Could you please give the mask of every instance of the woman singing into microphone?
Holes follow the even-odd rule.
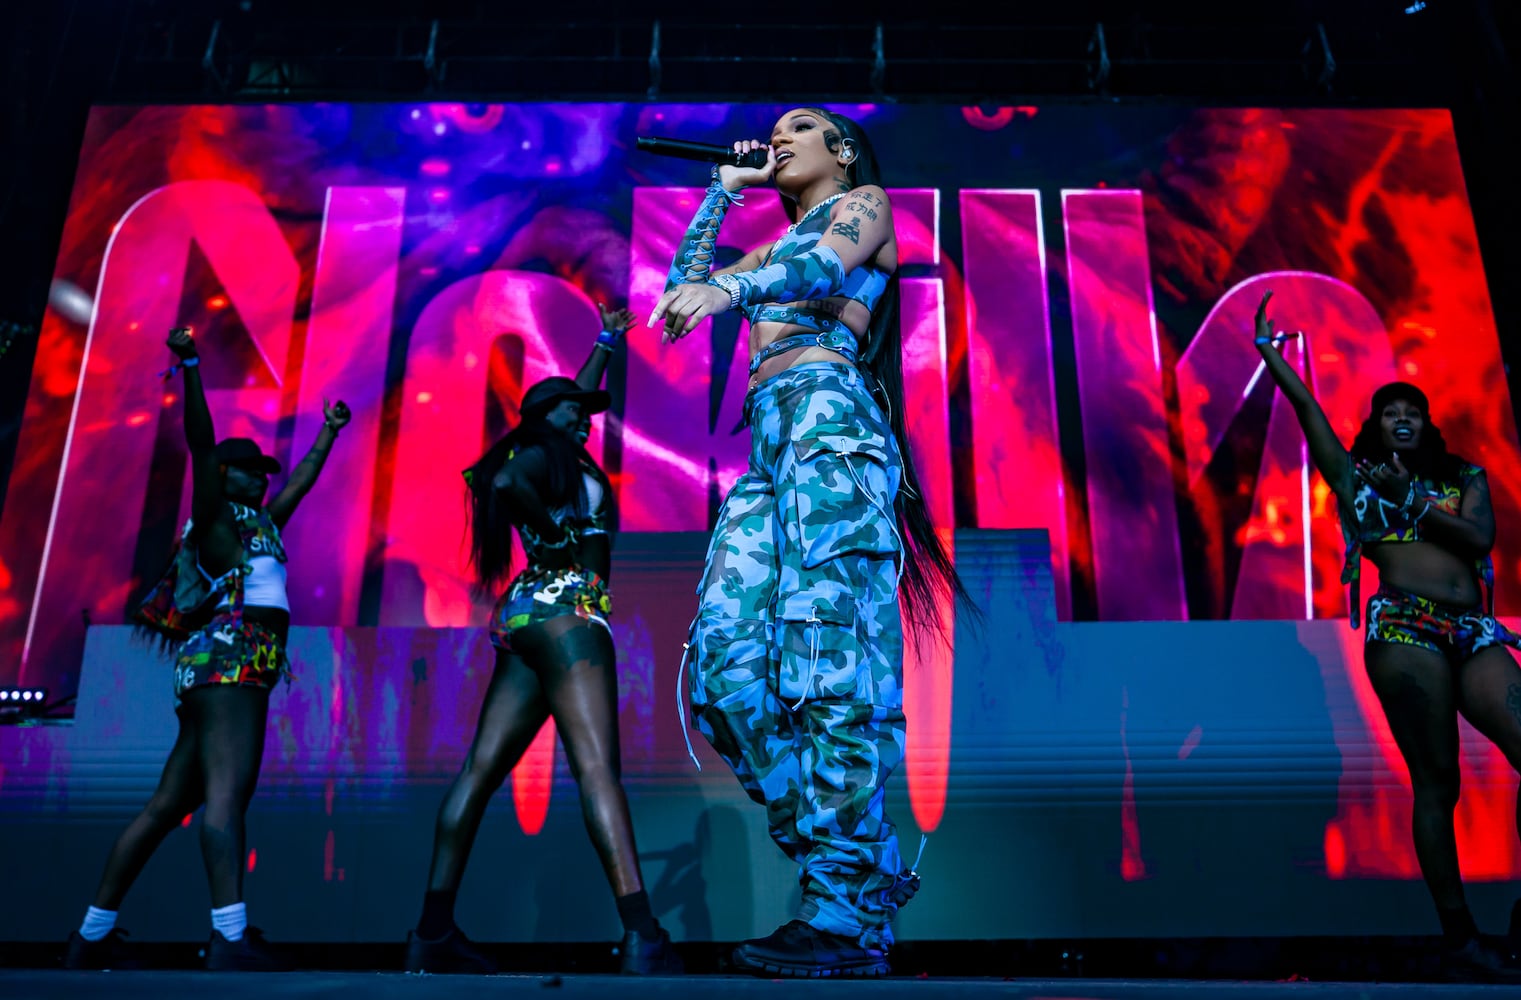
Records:
[[[793,976],[885,975],[892,918],[919,883],[900,855],[895,829],[884,812],[885,783],[905,752],[899,583],[911,625],[931,630],[936,601],[965,592],[930,522],[906,447],[896,272],[900,260],[889,202],[870,141],[857,122],[818,108],[799,108],[780,117],[768,142],[738,142],[736,152],[766,149],[765,165],[757,169],[720,166],[688,231],[649,324],[663,323],[667,343],[687,336],[708,316],[737,308],[749,319],[750,387],[745,410],[752,435],[750,464],[725,499],[713,534],[691,639],[693,719],[754,800],[765,805],[773,841],[799,864],[803,896],[798,918],[736,949],[733,962],[747,972]],[[745,188],[774,181],[793,222],[781,238],[746,255],[733,267],[712,271],[719,224]]]

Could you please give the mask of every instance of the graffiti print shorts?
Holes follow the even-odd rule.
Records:
[[[490,639],[494,647],[507,652],[512,652],[512,635],[518,629],[566,615],[573,615],[610,629],[608,619],[611,613],[610,597],[604,580],[596,573],[578,568],[548,569],[530,567],[516,577],[493,609],[489,629]]]
[[[284,649],[275,633],[262,625],[229,613],[217,615],[204,627],[186,640],[177,653],[174,671],[175,708],[186,691],[205,686],[233,685],[272,689],[282,676],[289,677],[289,666]]]
[[[1478,606],[1467,609],[1455,608],[1390,587],[1383,587],[1368,601],[1365,642],[1385,642],[1416,646],[1440,653],[1456,666],[1464,663],[1486,647],[1503,645],[1521,650],[1521,638]]]

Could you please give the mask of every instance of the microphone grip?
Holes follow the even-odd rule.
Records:
[[[736,152],[730,147],[672,139],[640,136],[636,138],[636,148],[655,154],[712,163],[727,164],[738,167],[759,169],[765,166],[768,152],[762,148],[742,154]]]
[[[758,148],[742,154],[731,151],[732,159],[732,165],[743,168],[759,169],[765,167],[767,160],[767,150],[763,148]]]

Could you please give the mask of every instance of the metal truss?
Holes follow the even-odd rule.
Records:
[[[907,19],[871,16],[834,22],[751,21],[738,23],[659,16],[592,17],[558,20],[482,6],[448,5],[437,18],[360,7],[342,16],[283,8],[270,11],[248,2],[172,10],[141,0],[144,9],[122,38],[107,98],[235,101],[354,99],[715,100],[728,101],[789,99],[932,100],[997,103],[1045,97],[1172,98],[1227,102],[1266,98],[1296,102],[1387,100],[1442,103],[1441,75],[1418,71],[1431,60],[1432,36],[1390,0],[1348,0],[1287,18],[1277,3],[1221,24],[1181,17],[1153,20],[1130,14],[1090,21],[1052,16],[1010,23],[984,18]]]

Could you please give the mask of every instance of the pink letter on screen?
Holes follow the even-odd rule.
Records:
[[[906,406],[906,424],[921,489],[943,545],[954,556],[954,485],[951,476],[945,318],[943,306],[943,285],[941,279],[915,278],[901,280]],[[907,728],[905,761],[911,804],[917,824],[925,833],[936,829],[944,814],[952,737],[951,721],[954,668],[953,643],[940,641],[939,635],[925,635],[919,643],[905,643],[903,680],[905,712],[914,722]],[[954,607],[948,600],[932,609],[947,637],[954,636]]]
[[[347,401],[353,417],[329,455],[322,476],[287,529],[291,551],[300,555],[291,563],[289,589],[295,624],[357,625],[359,596],[369,537],[378,438],[402,231],[405,188],[336,188],[329,188],[314,282],[312,306],[304,353],[292,461],[299,461],[324,425],[323,402]]]
[[[928,509],[947,552],[954,555],[954,484],[951,472],[947,336],[943,280],[935,277],[901,278],[901,317],[906,401],[905,423],[915,464]],[[905,643],[904,686],[905,711],[914,721],[907,731],[905,764],[911,805],[917,825],[926,832],[936,829],[944,814],[952,737],[951,722],[954,669],[953,643],[941,643],[937,637],[926,637],[921,644]],[[940,265],[939,220],[939,191],[932,189],[890,190],[901,266]],[[932,610],[948,638],[954,636],[954,606],[945,601]]]
[[[421,312],[410,341],[404,381],[382,584],[381,625],[483,626],[491,605],[471,598],[462,471],[475,462],[491,442],[484,440],[489,361],[496,338],[510,334],[523,338],[524,362],[520,385],[509,387],[506,395],[513,407],[527,387],[550,375],[574,375],[584,361],[601,323],[596,308],[578,288],[557,277],[532,272],[497,270],[460,280],[439,293]],[[593,435],[587,446],[594,456],[600,453],[601,415],[593,418]],[[519,415],[510,407],[508,419],[515,426]]]
[[[1017,190],[964,190],[960,192],[976,479],[978,526],[985,528],[1046,528],[1050,537],[1052,564],[1059,618],[1071,619],[1071,597],[1063,464],[1060,455],[1044,242],[1038,191]]]
[[[465,534],[463,470],[475,462],[489,443],[484,440],[489,358],[496,338],[508,333],[522,337],[525,350],[521,384],[507,395],[515,403],[529,385],[554,374],[574,375],[584,361],[601,322],[596,308],[578,288],[554,276],[501,269],[456,282],[430,301],[419,317],[409,345],[382,588],[381,625],[482,626],[490,609],[472,600]],[[540,832],[545,821],[552,787],[555,728],[552,719],[542,728],[511,777],[519,825],[530,835]],[[587,450],[600,455],[600,416],[593,418],[593,436]],[[515,425],[519,415],[509,410],[509,421]]]
[[[1255,310],[1265,291],[1274,292],[1268,313],[1276,329],[1302,334],[1284,343],[1284,355],[1304,376],[1306,351],[1312,361],[1307,381],[1345,444],[1353,440],[1374,388],[1394,379],[1394,360],[1383,321],[1360,291],[1340,280],[1310,272],[1272,272],[1250,278],[1227,291],[1208,316],[1176,367],[1183,442],[1191,489],[1195,487],[1249,394],[1267,374],[1253,341]],[[1242,557],[1232,600],[1231,618],[1278,620],[1315,617],[1316,593],[1327,589],[1336,608],[1342,546],[1337,529],[1334,499],[1309,463],[1305,437],[1287,397],[1275,391],[1250,519],[1241,536]]]
[[[1069,285],[1088,481],[1087,485],[1098,613],[1102,620],[1184,620],[1186,616],[1175,496],[1141,193],[1135,190],[1063,190]]]
[[[191,243],[201,249],[242,320],[276,385],[283,377],[300,271],[280,230],[255,192],[223,180],[174,183],[145,195],[122,217],[105,253],[30,618],[21,676],[28,677],[26,664],[77,663],[84,647],[80,608],[88,609],[95,623],[119,622],[131,582],[135,534],[143,512],[158,420],[170,394],[181,411],[179,381],[167,383],[154,375],[174,360],[163,343],[169,329],[180,321],[182,291]],[[279,390],[233,392],[242,405],[231,411],[212,400],[213,414],[220,437],[251,434],[270,447]],[[207,357],[208,370],[218,362],[214,355]]]

